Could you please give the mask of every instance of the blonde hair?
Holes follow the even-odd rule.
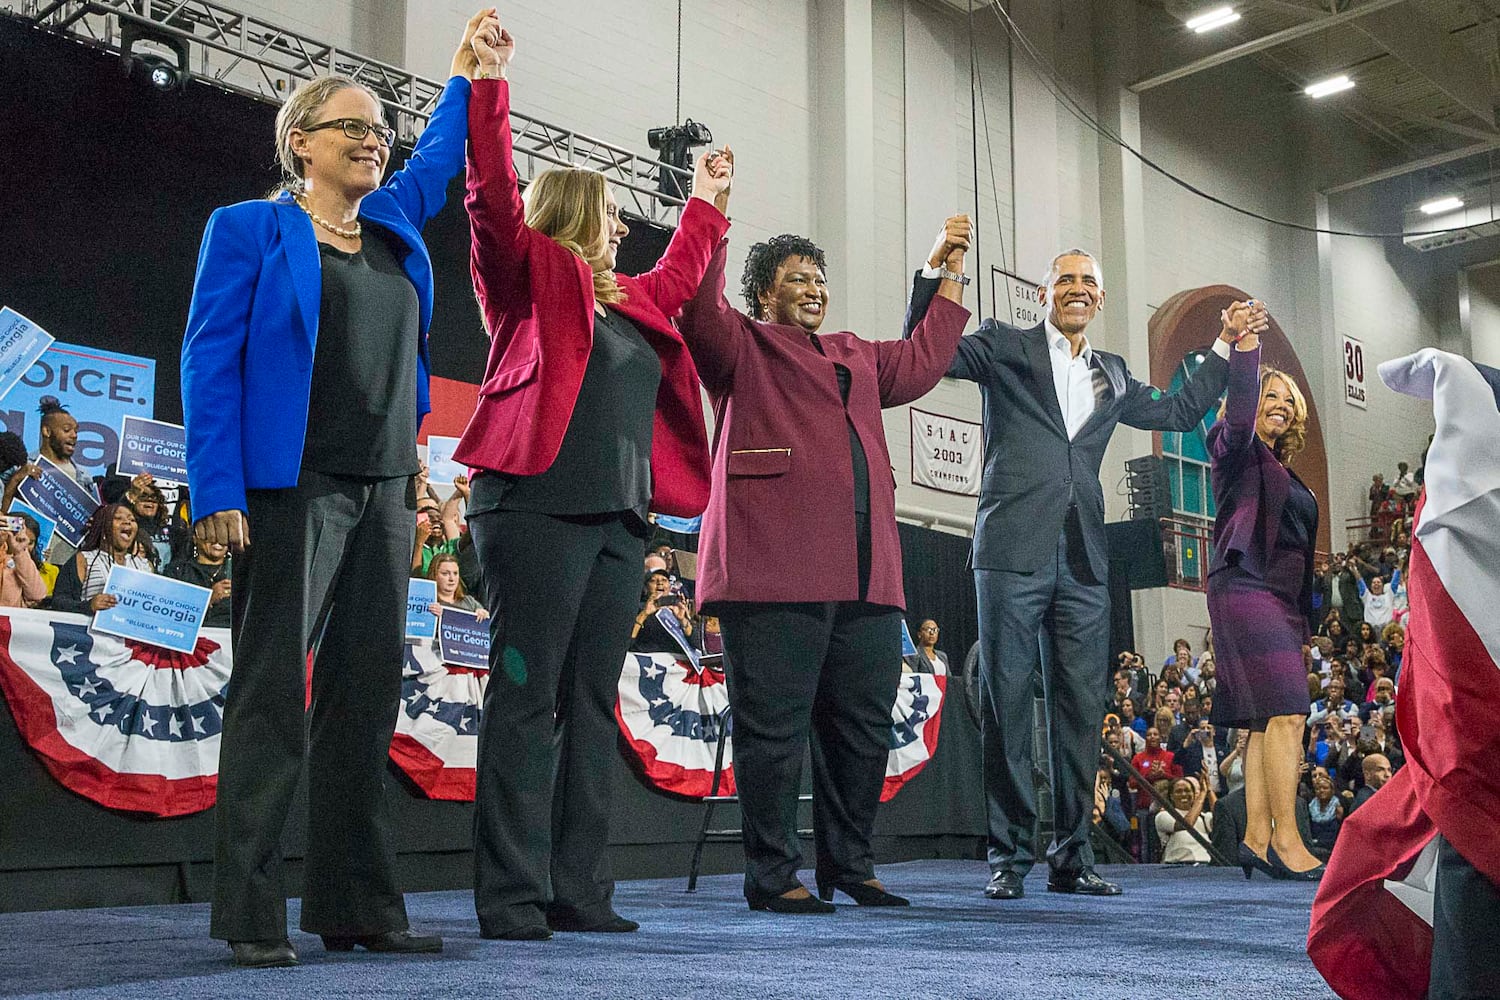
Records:
[[[606,180],[598,171],[582,168],[553,168],[544,171],[531,181],[523,195],[526,224],[580,257],[593,268],[593,282],[596,301],[606,304],[615,304],[625,301],[626,295],[611,270],[594,267],[606,251],[610,235],[606,220]]]
[[[306,81],[295,89],[278,111],[275,123],[275,137],[277,157],[284,181],[270,193],[273,198],[283,192],[300,193],[305,189],[305,168],[302,161],[291,148],[291,134],[293,130],[302,129],[316,123],[317,115],[325,103],[337,93],[350,88],[362,89],[380,106],[379,98],[366,86],[347,76],[331,75]]]
[[[1305,397],[1296,382],[1286,372],[1267,366],[1261,366],[1257,402],[1257,415],[1259,411],[1259,399],[1264,396],[1268,382],[1273,378],[1280,378],[1288,388],[1292,400],[1293,414],[1291,422],[1283,433],[1276,441],[1272,449],[1275,456],[1283,465],[1288,464],[1305,447],[1309,412]],[[1219,407],[1218,418],[1223,420],[1228,404],[1227,397]]]

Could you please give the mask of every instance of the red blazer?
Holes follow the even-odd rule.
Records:
[[[572,414],[592,346],[595,303],[591,269],[581,258],[526,225],[513,158],[508,81],[475,81],[469,109],[470,142],[466,203],[472,228],[471,271],[491,344],[475,411],[455,450],[454,459],[476,469],[519,475],[541,474],[555,461]],[[653,510],[686,518],[700,514],[708,503],[708,447],[700,393],[692,360],[672,321],[699,284],[714,247],[728,229],[728,221],[709,202],[692,198],[659,265],[640,277],[616,276],[628,300],[612,307],[637,323],[663,363],[653,426]]]
[[[880,410],[919,399],[939,382],[953,358],[970,312],[939,296],[909,340],[865,341],[850,333],[820,334],[821,354],[801,328],[753,321],[736,310],[723,297],[727,241],[716,251],[696,297],[685,307],[680,325],[714,409],[713,492],[699,537],[697,596],[701,605],[719,601],[808,602],[859,600],[852,463],[847,427],[834,362],[845,365],[851,372],[848,412],[867,457],[870,476],[871,570],[867,598],[871,603],[904,608],[900,546],[895,517],[895,485]]]

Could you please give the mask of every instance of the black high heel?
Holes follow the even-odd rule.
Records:
[[[1274,877],[1284,880],[1306,882],[1319,882],[1326,870],[1326,864],[1321,863],[1312,869],[1304,871],[1293,871],[1282,862],[1274,848],[1268,846],[1268,861],[1274,872]]]
[[[891,893],[879,887],[856,881],[842,881],[826,884],[818,883],[818,896],[825,901],[833,900],[835,890],[842,892],[850,897],[860,906],[875,906],[898,907],[911,905],[908,899]]]
[[[802,915],[823,915],[836,913],[836,908],[831,904],[823,901],[811,895],[797,898],[765,893],[747,886],[744,892],[748,907],[751,911],[767,911],[776,913]]]
[[[1251,880],[1253,870],[1260,870],[1269,877],[1274,879],[1278,877],[1271,864],[1265,859],[1258,856],[1242,841],[1239,845],[1237,859],[1246,880]]]

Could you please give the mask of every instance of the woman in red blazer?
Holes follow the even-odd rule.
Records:
[[[734,716],[735,775],[743,814],[746,866],[744,894],[751,909],[793,913],[829,913],[835,888],[864,905],[906,905],[875,878],[870,836],[887,760],[892,706],[902,665],[900,625],[904,604],[895,494],[880,410],[916,400],[935,386],[948,368],[970,313],[960,304],[970,220],[950,218],[931,258],[944,263],[937,299],[910,340],[865,341],[850,333],[817,334],[829,304],[822,251],[805,238],[784,235],[750,248],[743,286],[750,317],[734,309],[724,297],[725,245],[718,248],[699,293],[685,310],[681,326],[715,410],[713,489],[701,536],[696,594],[708,613],[720,616]],[[817,899],[798,881],[797,799],[801,760],[811,730]]]
[[[628,233],[603,175],[583,169],[549,169],[530,182],[523,202],[514,168],[506,72],[515,42],[502,33],[500,79],[476,79],[471,102],[467,205],[472,223],[472,271],[491,346],[477,407],[454,456],[474,469],[468,516],[491,616],[492,667],[482,715],[476,793],[475,904],[484,937],[543,940],[555,931],[633,931],[638,925],[614,913],[607,852],[617,684],[641,587],[648,510],[695,517],[708,502],[707,444],[696,372],[672,319],[695,290],[728,222],[710,199],[728,184],[728,163],[701,156],[679,228],[657,268],[637,278],[612,273],[619,241]]]

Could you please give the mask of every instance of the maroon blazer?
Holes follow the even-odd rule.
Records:
[[[835,361],[851,371],[848,413],[867,457],[870,472],[871,568],[867,597],[871,603],[904,608],[900,547],[895,517],[895,488],[880,410],[918,399],[938,383],[951,361],[970,313],[960,305],[938,297],[910,339],[870,342],[846,332],[820,335],[821,354],[801,328],[753,321],[733,308],[723,296],[727,241],[714,254],[698,294],[686,305],[680,324],[715,414],[711,497],[699,539],[697,595],[701,605],[722,601],[793,602],[855,601],[859,600],[852,459]]]
[[[513,158],[508,81],[475,80],[469,107],[468,209],[472,228],[471,270],[491,344],[476,409],[455,450],[454,459],[476,469],[519,475],[540,474],[554,463],[572,415],[592,346],[595,303],[591,269],[580,257],[526,225]],[[692,518],[703,511],[709,495],[707,438],[697,375],[687,348],[671,321],[699,285],[711,254],[728,229],[728,221],[707,201],[690,198],[668,248],[655,269],[636,278],[616,274],[627,301],[610,307],[636,322],[662,362],[662,378],[656,400],[652,443],[653,511]]]

